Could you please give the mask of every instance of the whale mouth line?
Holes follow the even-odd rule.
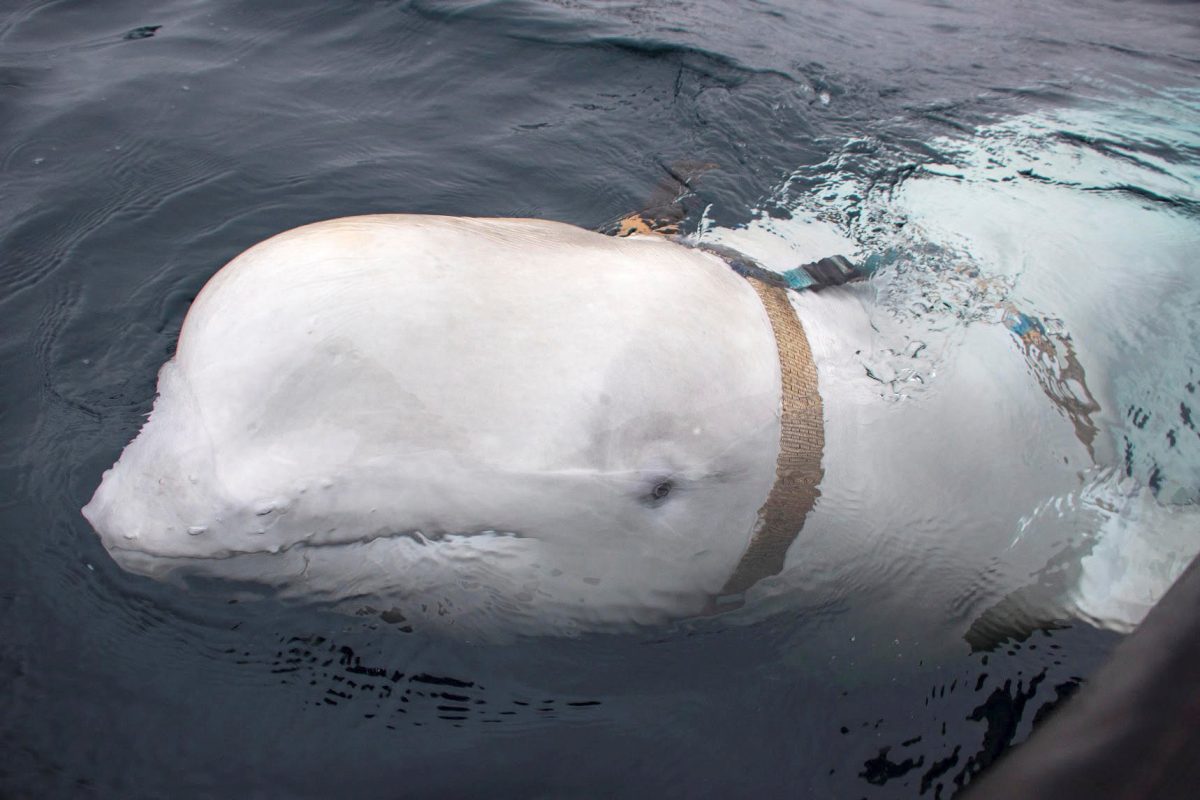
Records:
[[[266,548],[251,550],[216,550],[211,553],[200,555],[157,553],[143,549],[106,544],[106,549],[114,556],[118,554],[164,561],[224,561],[251,556],[279,556],[294,551],[345,548],[368,545],[383,541],[408,539],[421,546],[441,543],[456,538],[472,538],[523,539],[531,538],[518,532],[492,528],[473,531],[441,531],[430,534],[417,530],[383,534],[346,541],[322,542],[303,540],[275,548]]]

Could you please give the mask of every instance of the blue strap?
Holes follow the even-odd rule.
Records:
[[[877,271],[891,251],[883,254],[875,254],[856,265],[843,255],[829,257],[781,272],[766,269],[752,259],[724,246],[707,244],[700,244],[699,248],[720,256],[737,273],[766,283],[795,291],[816,291],[833,286],[865,280]]]

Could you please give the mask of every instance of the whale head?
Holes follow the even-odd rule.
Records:
[[[380,216],[330,221],[290,231],[247,250],[210,280],[187,314],[175,357],[162,368],[152,416],[104,479],[83,512],[119,565],[155,578],[200,575],[260,583],[292,597],[332,600],[489,625],[585,627],[661,620],[698,612],[727,585],[761,523],[760,512],[776,483],[781,431],[781,366],[770,319],[755,289],[716,258],[658,238],[613,239],[561,224],[532,221]]]

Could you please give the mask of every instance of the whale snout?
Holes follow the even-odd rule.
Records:
[[[146,567],[155,560],[219,560],[250,553],[276,553],[302,539],[284,520],[291,509],[286,501],[278,498],[264,500],[245,509],[232,508],[227,501],[183,490],[168,476],[145,476],[121,463],[106,473],[92,499],[82,510],[106,549],[118,564],[140,573],[159,572]]]
[[[208,529],[206,525],[186,525],[171,512],[165,521],[160,512],[172,503],[163,502],[163,496],[170,494],[154,481],[141,481],[122,468],[116,467],[106,472],[92,499],[80,511],[93,527],[105,548],[118,564],[137,572],[145,571],[135,567],[150,558],[193,557],[217,554],[203,552],[190,540]]]

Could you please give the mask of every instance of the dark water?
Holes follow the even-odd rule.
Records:
[[[553,218],[596,229],[641,206],[672,163],[715,163],[687,202],[692,213],[731,226],[761,209],[786,216],[783,194],[802,195],[837,175],[885,189],[940,155],[937,142],[1018,115],[1200,86],[1200,32],[1195,4],[1080,2],[619,2],[133,3],[12,5],[0,18],[0,274],[3,452],[0,515],[0,795],[18,797],[830,796],[951,796],[1089,676],[1118,636],[1077,624],[983,653],[933,651],[881,634],[855,638],[847,621],[872,610],[837,607],[730,629],[688,628],[491,646],[456,644],[311,609],[194,596],[120,572],[77,512],[151,407],[157,369],[170,355],[188,304],[216,268],[255,241],[304,222],[350,214],[397,211]],[[839,199],[835,216],[857,233],[860,198]],[[1171,214],[1196,219],[1185,192],[1165,198]],[[1174,163],[1197,158],[1161,142],[1159,155]]]

